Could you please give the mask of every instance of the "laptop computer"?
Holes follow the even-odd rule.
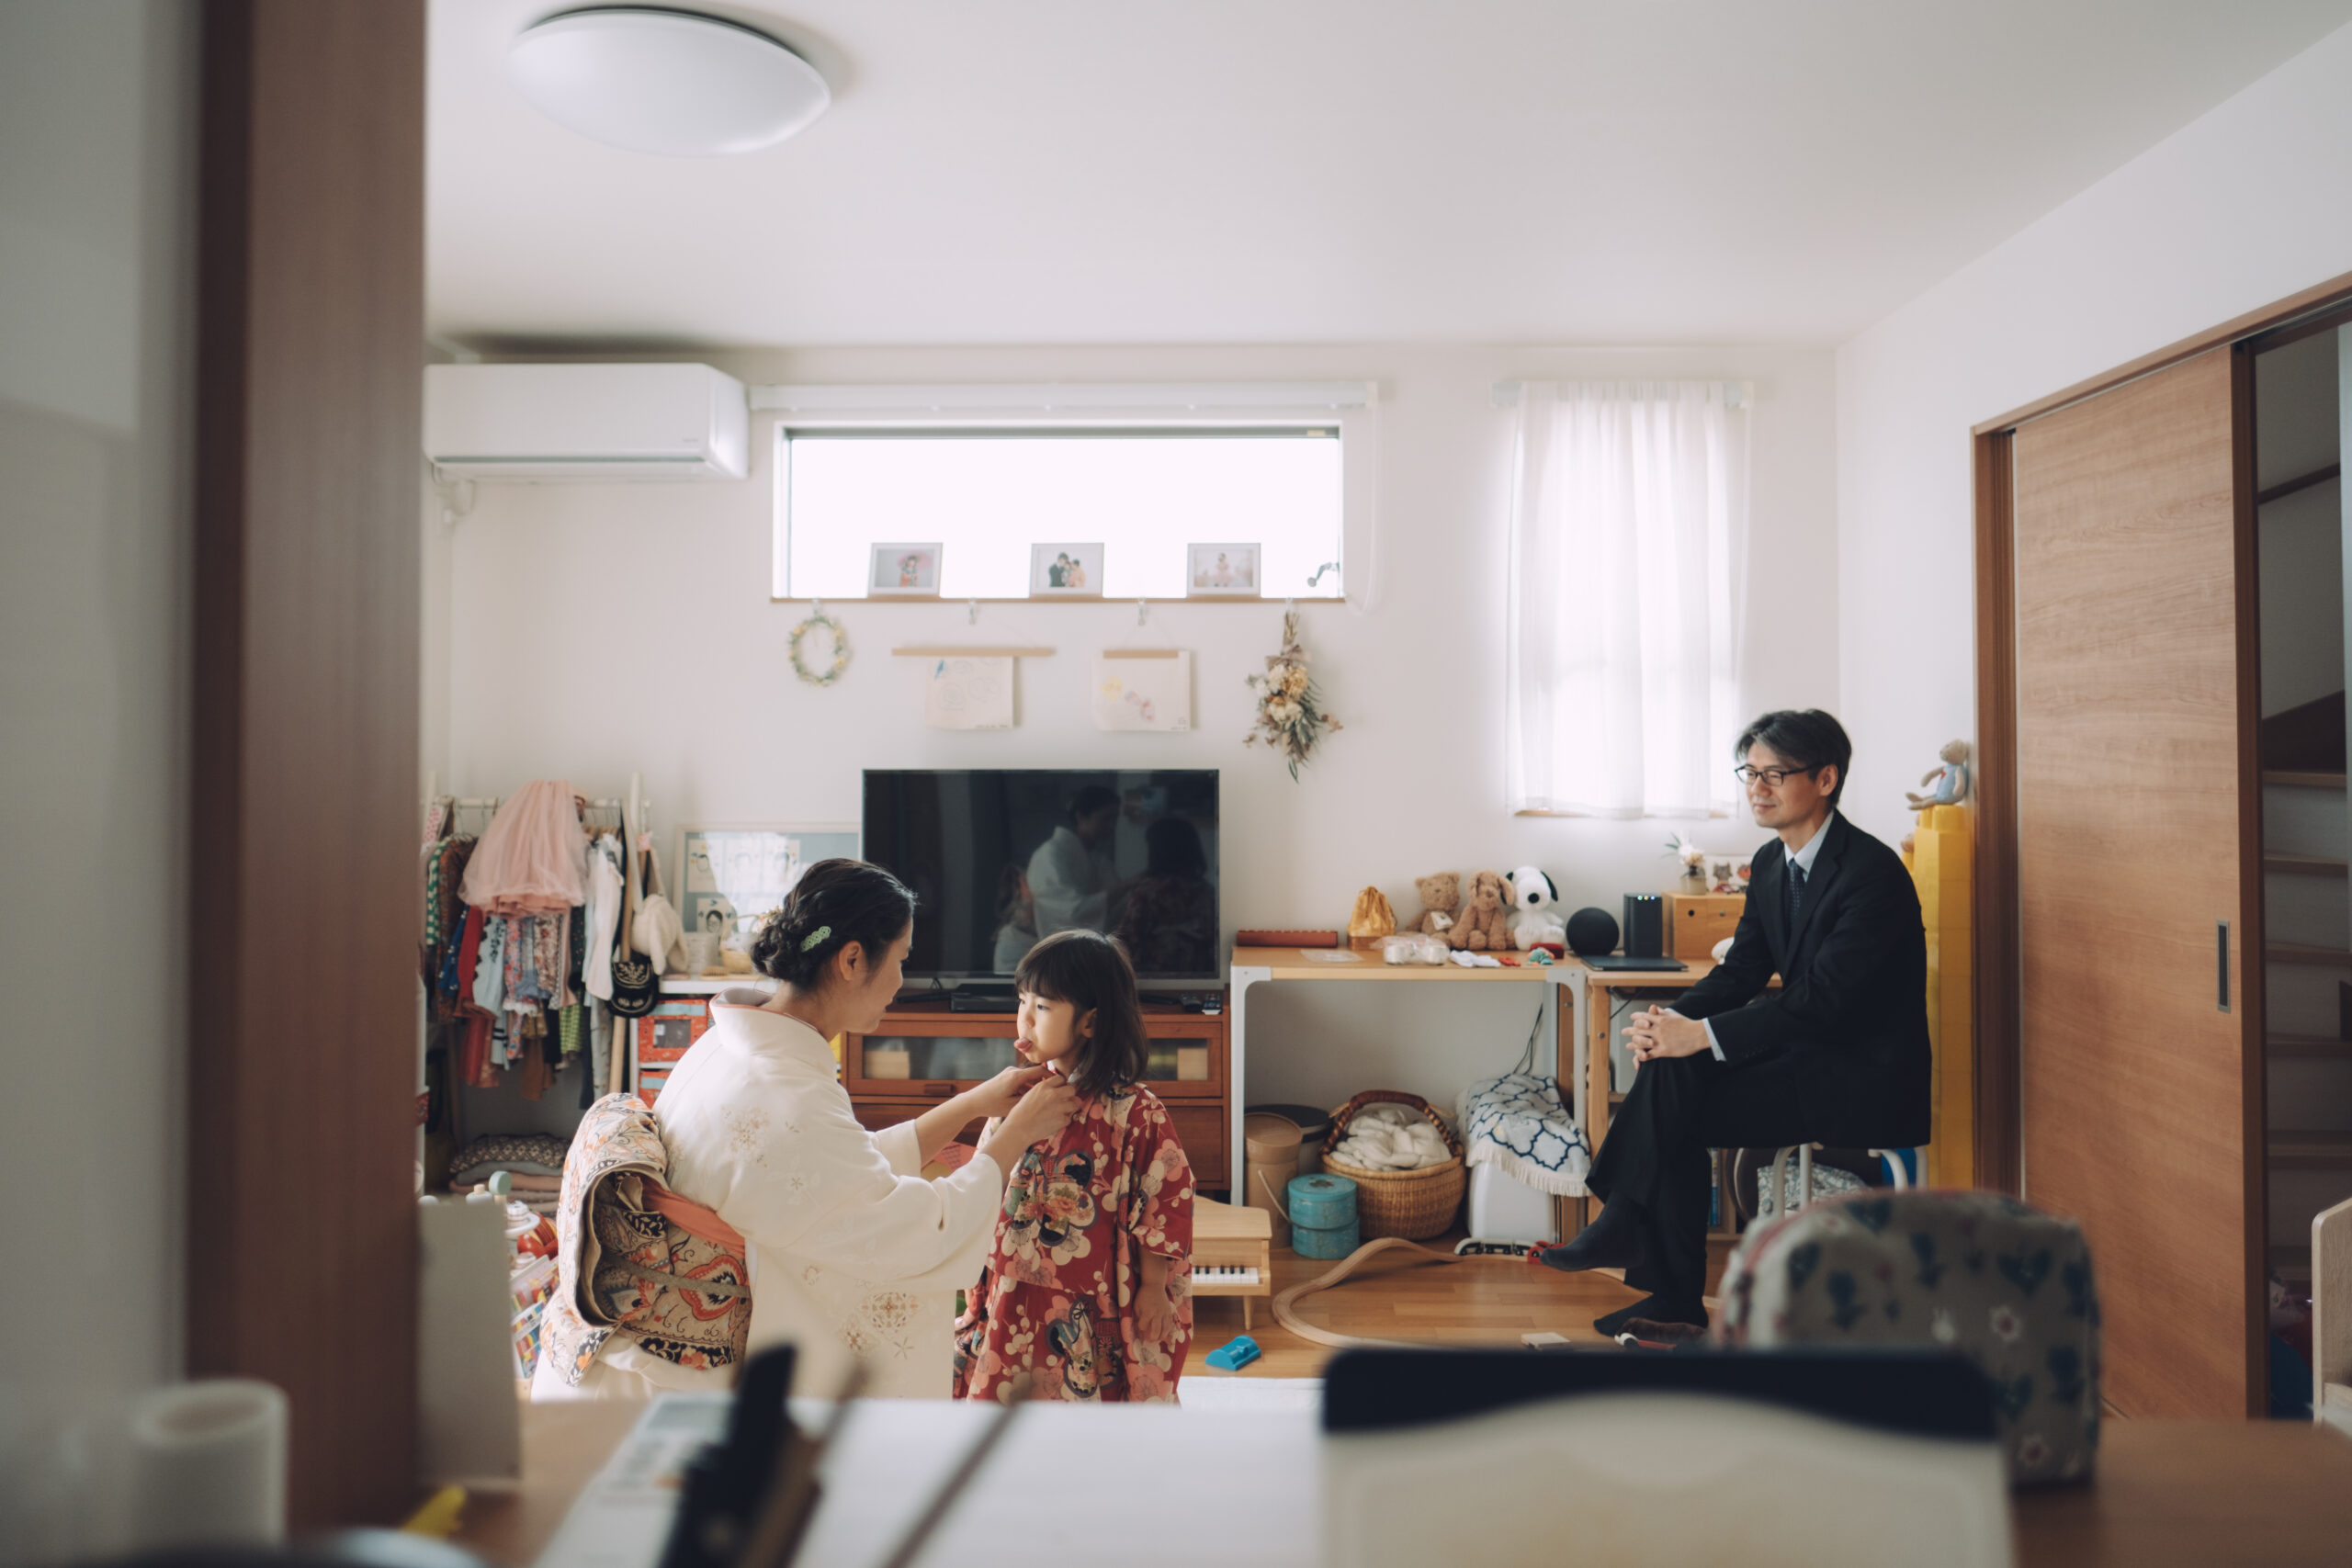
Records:
[[[1683,961],[1662,957],[1635,957],[1622,955],[1606,955],[1593,956],[1580,955],[1583,963],[1592,969],[1608,971],[1655,972],[1685,971],[1689,966]]]

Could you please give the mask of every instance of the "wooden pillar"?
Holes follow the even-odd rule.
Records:
[[[420,413],[424,319],[424,13],[421,0],[207,0],[203,39],[191,821],[192,876],[187,1361],[191,1375],[245,1374],[277,1383],[292,1400],[290,1513],[294,1529],[395,1517],[414,1495],[416,1279],[413,1177],[416,945]]]

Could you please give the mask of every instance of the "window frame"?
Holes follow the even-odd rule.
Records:
[[[1375,528],[1377,400],[1374,386],[1366,382],[1249,387],[762,387],[752,389],[754,414],[771,416],[771,603],[808,604],[828,596],[793,591],[790,581],[790,440],[793,433],[986,430],[1018,434],[1056,430],[1154,431],[1334,428],[1340,445],[1340,595],[1314,601],[1370,608],[1377,590]],[[1263,592],[1259,597],[1148,596],[1142,604],[1262,604],[1286,596]],[[944,600],[948,603],[1046,604],[1052,600],[1023,596]],[[1114,600],[1069,600],[1072,604],[1136,602],[1124,597]],[[882,604],[894,601],[861,594],[847,602]]]

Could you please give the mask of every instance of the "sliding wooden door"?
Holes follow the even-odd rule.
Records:
[[[2126,1416],[2238,1416],[2256,1408],[2263,1351],[2255,1258],[2261,1236],[2260,964],[2244,957],[2261,940],[2252,552],[2241,366],[2225,345],[2018,425],[2011,439],[2016,672],[2015,764],[2023,1192],[2037,1206],[2077,1217],[2088,1230],[2105,1312],[2107,1397]]]

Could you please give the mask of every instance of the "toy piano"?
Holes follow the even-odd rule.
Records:
[[[1253,1207],[1227,1205],[1196,1194],[1193,1202],[1193,1238],[1192,1260],[1192,1292],[1194,1298],[1239,1296],[1243,1301],[1245,1331],[1250,1326],[1250,1299],[1272,1297],[1271,1219],[1267,1212]]]

